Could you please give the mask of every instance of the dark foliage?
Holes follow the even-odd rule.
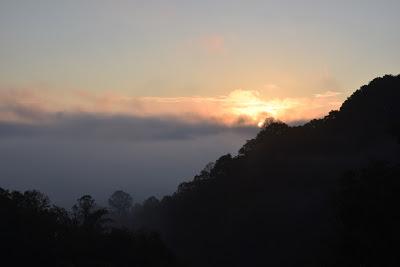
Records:
[[[138,232],[132,233],[125,230],[107,228],[105,215],[108,213],[105,209],[97,208],[93,199],[87,195],[80,198],[74,207],[72,216],[64,209],[50,205],[49,199],[38,191],[27,191],[23,193],[0,189],[0,210],[1,214],[0,227],[0,251],[1,257],[0,266],[177,266],[174,258],[156,233],[144,232]]]
[[[369,174],[353,176],[369,180],[356,183],[341,194],[337,194],[343,184],[338,181],[347,170],[358,169],[372,161],[398,162],[399,157],[400,123],[400,76],[387,76],[374,80],[357,91],[345,101],[340,110],[330,112],[325,118],[313,120],[303,126],[291,127],[281,122],[268,120],[258,135],[243,146],[237,156],[224,155],[189,182],[182,183],[175,194],[159,201],[152,199],[147,204],[135,206],[135,224],[160,231],[168,244],[188,263],[197,266],[367,266],[383,266],[385,262],[398,263],[398,256],[392,252],[400,248],[396,225],[399,188],[397,184],[398,173],[390,174],[391,179],[381,179],[379,172],[368,169]],[[376,221],[365,223],[369,216],[374,217]],[[385,228],[383,236],[377,236],[381,228]],[[379,257],[389,257],[379,261]]]
[[[400,239],[400,212],[399,208],[400,200],[400,165],[389,165],[382,163],[373,163],[366,168],[359,171],[353,171],[346,173],[341,182],[340,190],[337,197],[339,228],[340,237],[336,261],[338,266],[400,266],[400,258],[398,254],[400,247],[399,243]]]
[[[244,145],[236,156],[228,154],[209,164],[189,182],[182,183],[174,194],[159,200],[154,197],[132,207],[132,197],[121,191],[114,192],[109,202],[113,212],[108,215],[107,210],[97,207],[90,195],[80,198],[70,214],[65,210],[51,205],[47,197],[36,191],[22,193],[0,190],[0,234],[2,258],[8,266],[176,266],[176,262],[162,242],[161,237],[187,266],[400,266],[400,232],[400,215],[398,208],[400,201],[400,104],[400,76],[386,76],[374,80],[362,87],[346,100],[338,111],[332,111],[324,118],[313,120],[302,126],[291,127],[279,121],[267,120],[258,135]],[[148,230],[132,233],[121,227]],[[109,224],[110,217],[121,222]],[[119,225],[118,230],[109,225]],[[160,232],[160,237],[152,232]]]
[[[112,194],[108,200],[108,203],[111,211],[110,214],[113,220],[115,226],[121,227],[129,229],[132,225],[131,221],[132,219],[132,212],[131,214],[133,203],[133,198],[127,193],[121,190],[117,190]]]

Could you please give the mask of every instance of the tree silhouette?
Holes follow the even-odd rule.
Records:
[[[400,188],[397,184],[398,173],[390,179],[384,179],[388,170],[374,171],[368,168],[368,179],[359,179],[347,192],[336,195],[341,185],[338,180],[344,172],[365,166],[372,160],[384,161],[391,165],[399,162],[400,141],[400,104],[400,76],[386,76],[372,80],[368,85],[363,86],[345,101],[339,110],[331,112],[326,116],[298,126],[292,126],[270,119],[266,121],[257,136],[244,144],[237,156],[223,155],[207,170],[203,170],[190,181],[181,183],[175,193],[160,200],[135,206],[135,222],[159,231],[181,258],[197,266],[397,266],[400,258],[395,252],[400,239],[396,209]],[[343,204],[337,209],[337,198]],[[355,179],[347,176],[348,182]]]
[[[341,239],[338,247],[339,254],[336,259],[341,266],[399,266],[400,262],[400,258],[398,257],[400,234],[398,227],[400,223],[400,212],[398,208],[400,203],[400,165],[392,165],[381,162],[373,162],[362,170],[350,171],[345,174],[341,180],[339,193],[337,197],[338,218],[340,225],[340,235]]]
[[[78,199],[76,204],[72,208],[72,209],[76,223],[82,225],[85,229],[92,230],[99,230],[103,228],[105,223],[109,222],[111,220],[105,217],[108,213],[107,209],[97,207],[94,199],[89,195],[85,195]]]
[[[116,190],[111,196],[108,201],[108,203],[111,209],[120,216],[122,216],[127,215],[132,207],[133,201],[132,197],[127,193],[121,190]]]
[[[117,190],[112,194],[108,200],[108,202],[111,212],[110,216],[111,215],[113,219],[115,225],[117,225],[120,227],[131,228],[133,224],[131,220],[132,218],[132,212],[133,200],[131,196],[127,193],[121,190]]]
[[[153,196],[132,208],[134,229],[148,229],[158,231],[160,235],[142,230],[132,232],[106,225],[107,211],[97,206],[94,199],[88,195],[82,196],[73,207],[72,217],[66,210],[52,206],[47,196],[35,191],[18,192],[0,189],[0,211],[2,215],[0,222],[0,249],[6,266],[177,266],[176,262],[162,240],[166,242],[188,266],[229,267],[251,266],[400,266],[400,215],[398,207],[400,203],[400,144],[399,139],[400,119],[400,76],[386,76],[372,81],[358,90],[344,102],[340,110],[331,112],[325,117],[313,120],[301,126],[290,126],[278,121],[268,120],[254,139],[247,141],[236,156],[229,154],[222,156],[202,170],[191,181],[180,184],[176,192],[159,200]],[[126,212],[132,205],[132,198],[121,190],[111,196],[109,204],[116,214]]]
[[[104,216],[104,210],[97,207],[93,198],[87,195],[80,198],[74,208],[72,216],[64,209],[51,205],[49,198],[38,191],[27,191],[23,193],[16,191],[10,191],[0,188],[0,211],[2,216],[0,222],[0,235],[1,239],[0,246],[0,266],[109,266],[113,267],[119,266],[166,267],[179,266],[174,257],[157,234],[144,231],[134,233],[129,231],[111,228],[106,231],[98,226]]]

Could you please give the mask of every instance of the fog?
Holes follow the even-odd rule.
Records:
[[[255,136],[257,128],[244,126],[230,127],[207,121],[187,122],[172,118],[149,118],[89,116],[80,114],[72,116],[62,116],[51,122],[39,124],[15,123],[0,123],[0,187],[19,190],[36,189],[45,193],[58,205],[69,207],[83,194],[91,194],[100,204],[105,204],[107,199],[115,190],[122,189],[132,195],[136,202],[153,195],[159,197],[174,192],[179,183],[189,180],[208,163],[227,153],[235,153],[246,140]]]

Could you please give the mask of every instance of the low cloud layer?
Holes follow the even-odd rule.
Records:
[[[152,117],[116,116],[111,116],[88,114],[56,114],[52,116],[47,115],[44,122],[27,123],[23,122],[0,122],[0,138],[38,138],[36,137],[59,139],[92,139],[115,142],[137,142],[167,140],[175,140],[200,138],[204,136],[215,135],[229,132],[239,134],[256,134],[257,128],[253,126],[240,125],[230,126],[213,121],[209,121],[200,119],[195,122],[186,121],[173,117],[156,118]]]
[[[34,105],[3,105],[2,114],[9,117],[0,122],[0,169],[2,170],[0,178],[0,187],[20,190],[37,189],[46,193],[59,205],[70,207],[77,198],[84,194],[91,194],[101,203],[106,204],[106,199],[113,191],[121,189],[132,194],[136,202],[152,195],[161,196],[172,193],[182,181],[191,179],[205,165],[225,153],[235,153],[246,140],[253,137],[258,130],[256,126],[244,125],[227,125],[214,120],[193,115],[182,118],[170,115],[161,117],[149,116],[138,116],[123,114],[112,114],[80,112],[67,113],[63,112],[51,112],[47,107],[38,107]]]
[[[326,114],[331,109],[338,107],[340,94],[333,92],[327,92],[307,98],[266,99],[258,91],[248,90],[235,90],[225,96],[209,97],[133,97],[110,93],[96,94],[85,91],[61,92],[38,90],[0,90],[0,166],[1,172],[0,187],[22,190],[37,189],[46,193],[58,204],[69,207],[82,194],[91,194],[101,203],[105,203],[108,196],[115,190],[122,189],[132,194],[137,201],[153,195],[160,196],[172,193],[180,182],[190,179],[208,163],[227,153],[236,153],[246,140],[254,137],[258,131],[257,124],[267,117],[274,117],[290,123],[296,123]]]

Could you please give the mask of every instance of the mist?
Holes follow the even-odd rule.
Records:
[[[44,123],[14,123],[4,122],[0,124],[0,168],[2,172],[1,183],[3,187],[18,190],[36,189],[47,193],[56,205],[69,207],[82,195],[89,194],[105,205],[107,199],[114,191],[122,188],[133,196],[135,202],[139,202],[150,196],[162,197],[175,191],[179,183],[189,180],[208,163],[215,160],[223,153],[235,153],[246,140],[253,137],[257,131],[256,127],[242,126],[230,127],[209,121],[187,122],[174,118],[146,118],[77,114],[73,115],[58,115],[57,119]]]

